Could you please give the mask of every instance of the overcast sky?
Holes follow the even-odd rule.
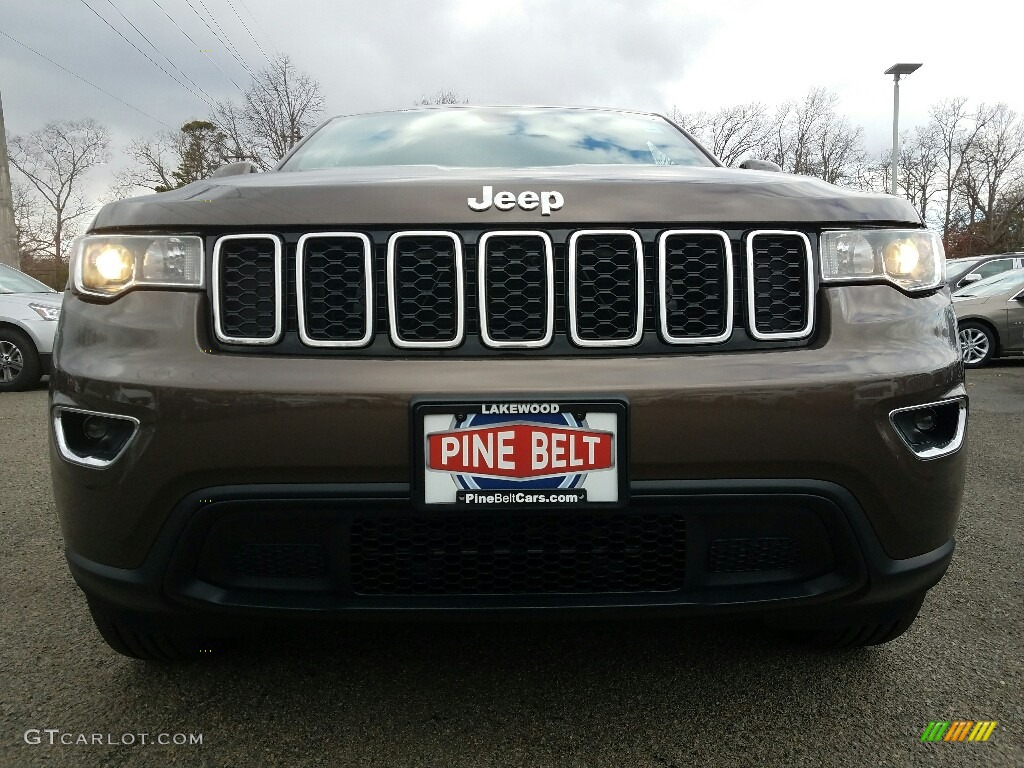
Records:
[[[245,71],[203,22],[203,17],[253,70],[266,66],[265,56],[287,51],[297,66],[321,82],[329,114],[407,107],[421,95],[452,88],[479,104],[548,103],[617,106],[665,111],[675,105],[684,111],[707,110],[756,99],[773,105],[821,85],[839,94],[841,111],[863,128],[872,153],[891,142],[892,80],[881,73],[896,61],[924,62],[922,69],[902,82],[901,127],[926,120],[928,105],[951,96],[968,96],[974,103],[1003,101],[1024,110],[1020,28],[990,2],[959,3],[862,0],[854,3],[655,0],[171,0],[0,0],[0,29],[149,115],[145,117],[0,35],[0,86],[8,134],[32,131],[50,120],[94,117],[112,128],[115,159],[103,177],[119,165],[127,141],[207,114],[205,103],[158,69],[94,14],[90,7],[178,79],[166,56],[212,99],[234,98],[247,83]],[[156,51],[118,14],[118,9],[154,45]]]

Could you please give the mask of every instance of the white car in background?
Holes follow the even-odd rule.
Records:
[[[41,376],[49,373],[53,342],[64,293],[55,291],[43,283],[11,267],[0,264],[0,392],[26,390],[36,385]]]

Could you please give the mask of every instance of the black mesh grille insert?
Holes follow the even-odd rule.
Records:
[[[445,516],[362,518],[354,521],[351,530],[351,573],[353,589],[360,594],[375,595],[561,594],[677,591],[684,587],[686,536],[684,519],[674,514],[509,514],[497,512],[480,516]]]
[[[575,244],[575,291],[576,334],[582,341],[627,341],[637,334],[639,321],[637,308],[638,283],[642,276],[638,272],[637,244],[632,236],[620,234],[602,233],[598,234],[585,234],[578,237]]]
[[[457,261],[456,243],[450,237],[433,235],[404,235],[396,238],[394,245],[393,284],[396,315],[396,333],[399,339],[410,342],[450,342],[456,338],[460,301],[456,267]]]
[[[323,546],[314,544],[247,544],[239,546],[233,550],[230,560],[230,567],[233,572],[240,575],[261,578],[311,579],[324,577],[326,573],[326,558]]]
[[[677,233],[664,237],[665,294],[661,298],[666,309],[665,332],[671,340],[710,338],[724,335],[728,324],[727,303],[728,292],[731,288],[728,283],[726,241],[721,236],[695,233]]]
[[[800,548],[798,542],[792,538],[780,537],[776,538],[753,538],[719,539],[712,542],[708,557],[708,569],[712,572],[730,573],[787,569],[795,567],[800,562]]]
[[[310,237],[304,244],[303,282],[304,288],[304,321],[307,334],[312,340],[334,342],[358,342],[366,336],[369,317],[366,299],[367,289],[366,259],[364,241],[353,236]]]
[[[476,279],[483,280],[487,331],[492,340],[498,342],[534,342],[543,340],[546,334],[548,321],[547,303],[553,286],[548,285],[547,253],[545,240],[538,235],[495,235],[487,238],[484,244],[484,274]]]
[[[795,234],[761,234],[752,237],[753,305],[751,310],[755,330],[763,334],[793,333],[803,331],[808,323],[810,288],[808,284],[808,254],[803,238]]]
[[[219,240],[220,319],[221,333],[225,336],[242,339],[268,339],[274,337],[275,325],[275,242],[268,238],[239,238]]]

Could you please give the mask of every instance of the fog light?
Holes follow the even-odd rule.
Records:
[[[925,408],[913,412],[913,417],[914,425],[920,432],[929,432],[934,429],[937,423],[937,415],[934,409],[930,408]]]
[[[94,416],[88,416],[83,420],[82,427],[85,436],[91,440],[98,441],[107,435],[108,430],[106,424],[102,421],[100,417]]]
[[[133,417],[93,412],[59,406],[54,409],[53,425],[57,448],[66,461],[83,466],[100,469],[108,466],[119,458],[138,431],[139,421]]]
[[[948,455],[958,450],[962,445],[966,429],[967,415],[967,398],[956,398],[949,400],[894,410],[890,414],[890,421],[896,432],[911,451],[920,459],[933,459]]]

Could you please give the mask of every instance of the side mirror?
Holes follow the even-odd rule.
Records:
[[[958,285],[962,287],[969,285],[982,279],[982,275],[975,273],[971,273],[962,278]]]
[[[782,172],[782,168],[777,164],[771,161],[759,159],[746,159],[737,166],[741,169],[778,172]]]
[[[246,161],[242,161],[221,166],[211,174],[210,178],[216,178],[253,173],[259,172],[252,162]]]

